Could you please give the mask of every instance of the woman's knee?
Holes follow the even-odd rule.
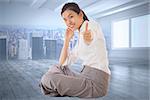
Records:
[[[47,76],[44,74],[41,79],[41,84],[43,84],[44,85],[47,79]]]
[[[44,85],[48,86],[49,85],[51,81],[53,81],[55,75],[53,74],[55,73],[47,73],[43,75],[41,79],[41,83]]]
[[[63,72],[61,68],[58,64],[51,66],[48,71],[48,72],[52,73],[63,74]]]

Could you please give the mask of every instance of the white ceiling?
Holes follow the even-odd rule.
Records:
[[[45,8],[49,9],[53,11],[60,11],[61,8],[64,3],[69,2],[77,2],[79,5],[85,12],[86,13],[92,17],[97,18],[98,18],[115,13],[120,11],[127,10],[127,9],[135,7],[149,2],[149,0],[0,0],[0,3],[21,3],[31,7],[39,9],[40,8]]]

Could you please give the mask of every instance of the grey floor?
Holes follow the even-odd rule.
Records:
[[[41,92],[39,87],[38,86],[41,76],[47,71],[50,66],[56,63],[57,63],[57,61],[51,60],[16,60],[10,61],[1,61],[0,64],[0,100],[86,100],[86,99],[74,97],[54,97],[44,96]],[[123,64],[119,63],[121,64],[112,64],[110,65],[111,71],[112,72],[111,77],[109,89],[107,96],[101,98],[97,98],[89,99],[87,100],[149,100],[149,70],[148,65],[131,63],[129,64]],[[82,69],[76,65],[73,68],[73,70],[79,71]]]

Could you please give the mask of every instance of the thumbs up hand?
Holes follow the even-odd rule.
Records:
[[[83,33],[84,42],[89,45],[93,39],[91,31],[88,29],[88,22],[87,22],[85,27],[85,31]]]

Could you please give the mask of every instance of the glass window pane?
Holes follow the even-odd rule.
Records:
[[[129,20],[121,20],[123,21],[118,21],[113,23],[112,30],[112,48],[120,48],[129,47]]]
[[[145,15],[143,16],[142,16],[134,18],[131,19],[131,35],[132,33],[131,37],[132,35],[131,39],[132,41],[131,42],[131,46],[134,47],[150,47],[150,43],[148,43],[148,29],[150,29],[150,27],[148,25],[148,18],[150,18],[150,15]],[[150,35],[149,36],[150,38]]]

